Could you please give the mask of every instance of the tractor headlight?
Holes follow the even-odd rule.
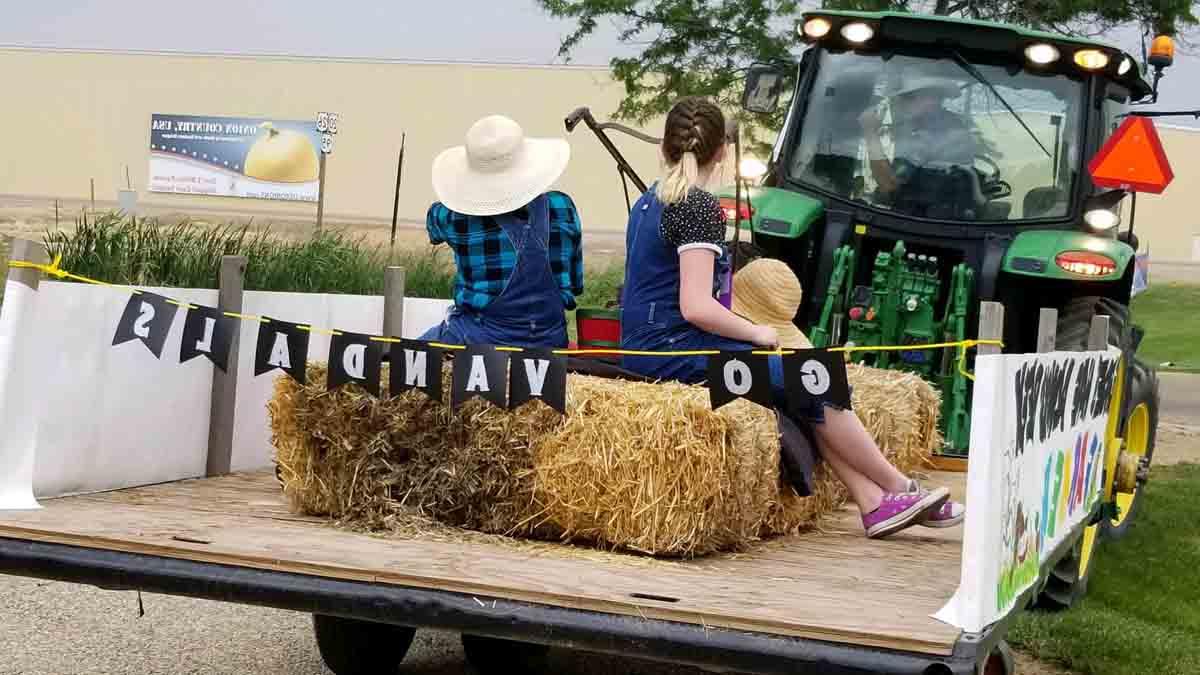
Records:
[[[819,39],[826,36],[832,30],[832,25],[828,19],[818,17],[807,20],[803,25],[802,31],[804,36],[813,39]]]
[[[1039,43],[1030,46],[1025,49],[1025,54],[1028,60],[1037,65],[1047,65],[1057,61],[1060,55],[1059,51],[1055,46],[1045,43]]]
[[[859,44],[865,43],[874,36],[874,29],[868,24],[861,22],[854,22],[846,25],[841,29],[841,35],[848,41],[852,43]]]
[[[1092,49],[1084,49],[1074,53],[1074,62],[1081,67],[1088,70],[1098,70],[1103,68],[1109,63],[1109,56],[1100,50]]]
[[[1120,218],[1117,212],[1108,209],[1098,208],[1085,212],[1083,218],[1086,224],[1092,228],[1099,231],[1107,231],[1112,229],[1119,224]]]

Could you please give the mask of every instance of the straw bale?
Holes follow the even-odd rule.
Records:
[[[288,500],[298,512],[331,517],[347,527],[417,536],[433,532],[432,522],[493,535],[567,542],[667,556],[689,557],[725,550],[742,550],[758,539],[810,529],[845,503],[846,491],[821,463],[812,497],[799,498],[781,478],[775,413],[743,400],[712,411],[705,388],[674,383],[646,384],[569,374],[566,416],[560,416],[538,401],[504,412],[476,398],[454,411],[416,391],[377,400],[355,384],[325,392],[325,366],[311,363],[306,387],[280,376],[269,409],[275,447]],[[906,472],[924,465],[937,441],[938,395],[916,375],[849,366],[855,410],[888,457]],[[449,367],[444,372],[445,392],[449,392]],[[437,529],[438,537],[453,531]]]

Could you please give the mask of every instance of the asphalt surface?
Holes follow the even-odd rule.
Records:
[[[1160,416],[1175,422],[1200,426],[1200,375],[1190,374],[1160,373]]]

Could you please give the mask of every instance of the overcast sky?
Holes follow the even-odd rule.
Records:
[[[530,0],[209,0],[183,3],[177,0],[42,0],[35,2],[7,1],[0,24],[0,45],[116,49],[287,54],[424,60],[510,62],[541,64],[556,63],[559,41],[573,28],[571,23],[552,20]],[[1159,108],[1200,108],[1200,57],[1180,53],[1163,82]],[[605,25],[573,54],[575,64],[606,65],[612,56],[636,53],[635,48],[619,45],[614,27]],[[1134,35],[1107,38],[1136,54],[1138,46]],[[1189,118],[1169,118],[1161,123],[1200,125]]]

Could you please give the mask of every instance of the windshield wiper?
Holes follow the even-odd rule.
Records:
[[[1015,118],[1045,154],[1049,158],[1053,158],[1052,154],[1042,143],[1022,118],[978,69],[954,49],[949,49],[956,63],[969,74],[986,87]]]

